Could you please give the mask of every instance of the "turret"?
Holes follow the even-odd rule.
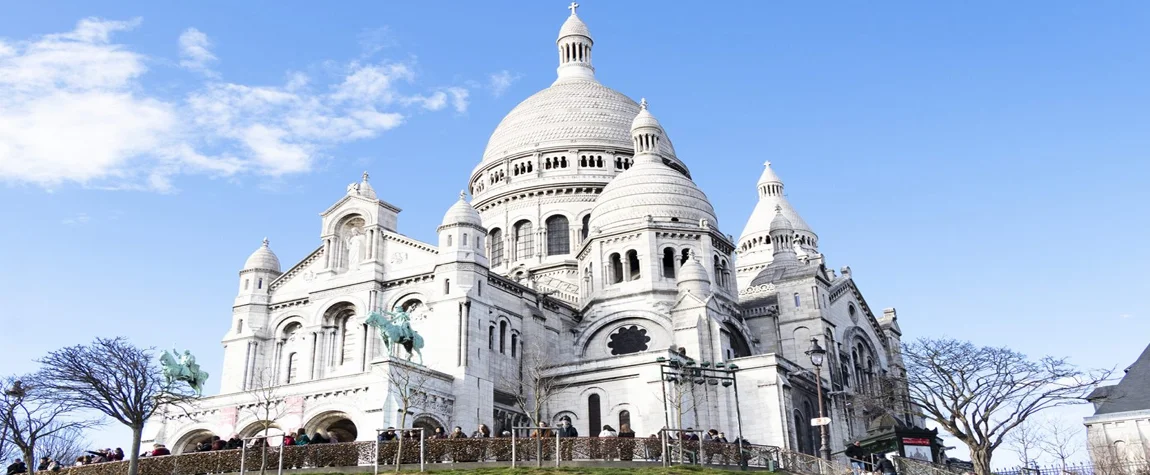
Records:
[[[482,225],[482,221],[479,214],[466,200],[466,193],[462,190],[459,195],[459,200],[448,209],[441,224],[438,228],[439,263],[462,262],[473,262],[486,267],[488,263],[485,253],[485,246],[486,230]]]
[[[247,296],[267,296],[269,283],[281,274],[279,258],[270,250],[268,238],[264,238],[260,247],[249,256],[240,272],[238,299]]]
[[[788,221],[793,231],[788,247],[799,247],[799,253],[806,259],[820,259],[821,255],[818,251],[818,237],[788,201],[784,191],[784,184],[772,167],[770,162],[765,162],[763,171],[757,183],[757,193],[758,201],[739,238],[736,250],[738,257],[737,275],[740,289],[744,289],[755,276],[772,261],[775,251],[770,233],[770,224],[779,212]]]
[[[711,293],[711,283],[705,267],[701,263],[697,255],[691,253],[686,263],[683,264],[679,271],[679,275],[677,281],[677,288],[680,294],[689,293],[700,299],[704,299]]]

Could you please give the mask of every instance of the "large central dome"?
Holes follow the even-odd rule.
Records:
[[[569,146],[590,146],[626,149],[631,149],[630,127],[632,120],[640,110],[640,105],[628,97],[591,79],[562,80],[524,100],[502,120],[490,138],[483,157],[483,165],[511,155],[541,148]],[[665,157],[674,157],[674,151],[669,139],[661,143],[660,153]]]

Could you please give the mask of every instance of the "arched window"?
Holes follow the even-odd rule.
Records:
[[[516,333],[512,333],[511,342],[511,355],[513,358],[517,356],[518,336]]]
[[[250,279],[245,279],[244,281],[243,290],[245,290],[245,291],[249,289]]]
[[[547,238],[547,255],[559,255],[568,254],[570,250],[569,221],[565,216],[559,215],[548,218],[546,222]]]
[[[443,290],[445,296],[446,295],[450,294],[450,279],[445,279],[444,282],[444,286]]]
[[[289,354],[287,360],[286,383],[288,384],[296,382],[297,378],[298,366],[298,353],[293,352]]]
[[[623,266],[620,255],[617,253],[612,253],[609,258],[611,275],[609,276],[610,282],[613,284],[623,282]]]
[[[499,351],[501,354],[505,353],[505,344],[507,336],[507,321],[501,321],[499,326],[500,327]]]
[[[618,421],[619,431],[621,432],[625,430],[630,429],[630,424],[631,420],[630,414],[628,410],[621,410],[618,415]]]
[[[793,296],[795,307],[800,307],[801,305],[801,301],[800,296],[798,293],[794,293]]]
[[[515,259],[519,260],[526,259],[532,256],[534,252],[533,227],[530,221],[524,220],[517,223],[514,228],[514,237],[516,254]]]
[[[590,213],[582,218],[582,222],[581,237],[582,241],[586,241],[589,235],[589,231]]]
[[[683,249],[681,252],[680,266],[686,263],[687,261],[690,257],[690,249]]]
[[[675,271],[676,263],[675,265],[676,258],[674,249],[669,247],[664,249],[662,262],[663,276],[664,278],[673,279],[675,278]]]
[[[628,271],[629,280],[636,280],[640,278],[640,265],[638,256],[636,250],[627,251]]]
[[[468,233],[463,233],[462,238],[460,243],[461,247],[467,247],[469,243],[469,237]]]
[[[494,350],[495,334],[495,328],[494,324],[489,327],[489,350]]]
[[[724,258],[721,262],[721,268],[722,274],[721,286],[725,288],[730,285],[730,272],[729,267],[727,262]]]
[[[502,237],[502,231],[498,228],[490,230],[491,261],[493,266],[498,266],[502,264],[504,257],[504,245]]]
[[[236,333],[241,333],[243,330],[243,319],[239,319],[237,323]]]
[[[262,289],[263,279],[261,278],[258,279],[257,289]]]
[[[451,247],[453,244],[453,236],[448,234],[446,242],[447,247]]]
[[[602,429],[601,410],[600,396],[597,394],[591,394],[588,398],[588,408],[589,430],[588,435],[591,437],[598,437],[599,430]]]

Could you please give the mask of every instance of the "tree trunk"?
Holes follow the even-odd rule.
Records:
[[[403,409],[401,414],[398,435],[397,451],[395,463],[395,473],[399,473],[401,467],[404,436],[404,430],[406,426],[406,420],[408,405],[409,404],[404,400]]]
[[[976,475],[992,475],[991,466],[991,450],[981,449],[975,449],[970,451],[971,461],[974,467],[974,471]]]
[[[128,475],[138,475],[139,456],[143,425],[131,427],[132,431],[132,437],[131,450],[129,458],[129,464]]]
[[[263,433],[264,441],[260,444],[261,452],[261,467],[260,471],[261,475],[266,474],[267,460],[267,447],[268,443],[267,439],[269,430],[269,426],[265,425]]]
[[[22,450],[22,455],[24,459],[27,469],[27,473],[30,474],[34,472],[37,467],[37,461],[34,457],[34,449],[32,445],[30,445],[24,450]]]

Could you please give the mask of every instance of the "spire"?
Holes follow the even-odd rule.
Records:
[[[771,162],[767,160],[764,164],[764,170],[758,181],[758,194],[760,200],[769,197],[779,197],[783,196],[783,184],[781,180],[771,167]]]
[[[593,43],[588,26],[576,15],[576,9],[580,6],[573,1],[568,7],[572,12],[562,26],[558,36],[557,43],[559,58],[558,77],[556,83],[568,80],[589,80],[594,81],[594,69],[591,62],[591,55]]]
[[[465,190],[460,190],[459,195],[459,200],[462,201],[466,201],[466,194]]]
[[[269,239],[266,237],[264,237],[262,241],[262,247],[267,248],[269,248]]]
[[[659,122],[649,111],[646,99],[642,98],[640,104],[640,111],[632,121],[631,132],[634,146],[636,163],[646,160],[653,160],[658,161],[659,143],[663,140],[664,131]]]

